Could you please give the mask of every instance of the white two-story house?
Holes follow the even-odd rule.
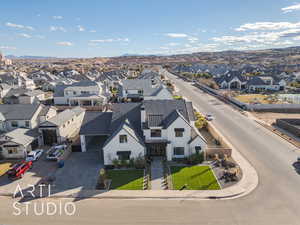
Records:
[[[133,101],[150,100],[158,99],[160,100],[167,99],[171,99],[173,98],[172,94],[160,81],[151,79],[126,79],[128,80],[123,80],[120,85],[119,88],[118,96],[119,100],[129,100]]]
[[[33,129],[37,127],[40,121],[39,115],[43,108],[43,105],[33,104],[0,104],[0,131],[7,132],[17,128],[22,128]]]
[[[70,85],[57,85],[55,88],[54,94],[53,96],[55,105],[60,105],[81,106],[94,106],[99,105],[106,104],[108,95],[108,91],[105,87],[101,87],[98,83],[91,81],[82,81],[80,82],[74,83]]]
[[[141,103],[120,103],[111,105],[111,112],[86,112],[80,132],[81,144],[81,149],[83,152],[90,151],[99,151],[105,165],[111,165],[114,159],[123,159],[127,160],[141,156],[147,156],[151,157],[158,156],[164,157],[170,161],[176,158],[185,158],[195,153],[199,153],[206,150],[206,141],[194,127],[194,113],[192,103],[181,100],[146,100]]]

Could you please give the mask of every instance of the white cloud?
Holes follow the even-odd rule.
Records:
[[[285,13],[287,13],[300,10],[300,3],[286,7],[282,8],[281,10]]]
[[[33,36],[23,33],[18,35],[25,38],[31,38]]]
[[[60,26],[50,26],[50,31],[59,31],[66,32],[66,29],[64,27]]]
[[[9,50],[16,50],[17,48],[13,46],[0,46],[0,49]]]
[[[186,38],[189,36],[187,34],[181,33],[168,33],[166,34],[165,35],[172,38]]]
[[[91,30],[88,32],[94,33],[98,31],[95,30]]]
[[[177,46],[181,44],[172,42],[167,44],[169,46]]]
[[[14,23],[7,22],[5,25],[5,26],[14,28],[19,29],[32,30],[30,31],[36,30],[31,26],[26,26],[18,24],[14,24]]]
[[[45,39],[45,36],[41,35],[37,35],[34,37],[41,39]]]
[[[234,29],[237,31],[256,30],[276,30],[287,29],[291,29],[300,28],[300,22],[296,23],[284,22],[258,22],[254,23],[248,23],[243,25],[238,28]]]
[[[66,41],[62,41],[64,42],[58,42],[55,44],[62,46],[72,46],[73,44],[73,43]]]
[[[232,45],[236,43],[259,43],[270,44],[278,41],[282,38],[291,38],[295,37],[300,36],[300,29],[288,29],[288,30],[277,32],[263,32],[259,33],[255,32],[250,34],[239,36],[228,36],[214,37],[212,40],[223,43],[223,44]]]
[[[56,20],[60,20],[63,19],[63,16],[53,16],[52,18]]]
[[[83,26],[79,25],[77,26],[78,30],[78,31],[82,32],[86,30],[85,29]]]
[[[188,37],[187,40],[192,43],[194,43],[198,41],[199,39],[195,37]]]
[[[129,42],[129,39],[127,38],[118,38],[114,39],[102,39],[94,40],[90,40],[90,43],[103,43],[118,42]]]
[[[293,38],[293,40],[298,41],[299,40],[300,42],[300,36],[297,36]]]

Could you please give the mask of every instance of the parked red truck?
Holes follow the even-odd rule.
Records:
[[[9,171],[8,169],[7,175],[8,173],[8,178],[11,179],[17,179],[22,178],[25,173],[31,168],[33,163],[32,161],[27,161],[29,162],[24,162],[15,164]]]

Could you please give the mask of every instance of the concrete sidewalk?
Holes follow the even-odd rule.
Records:
[[[154,190],[163,190],[162,185],[163,180],[164,176],[163,171],[162,158],[160,157],[154,157],[151,163],[151,189]]]

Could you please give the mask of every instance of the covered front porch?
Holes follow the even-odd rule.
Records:
[[[167,144],[170,143],[166,140],[149,140],[147,141],[146,142],[146,153],[147,157],[151,157],[149,158],[156,157],[167,157]]]
[[[98,97],[98,96],[96,97],[82,97],[70,98],[69,101],[69,106],[98,106],[103,104],[103,99]]]

